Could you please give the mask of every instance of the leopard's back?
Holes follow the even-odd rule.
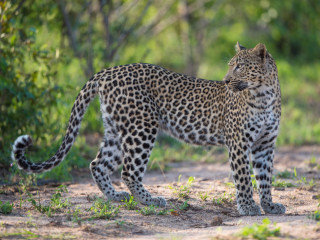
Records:
[[[225,84],[221,81],[212,81],[193,77],[173,72],[152,64],[132,64],[108,69],[111,76],[101,83],[100,90],[100,94],[101,102],[105,104],[108,109],[106,114],[109,115],[121,124],[131,122],[131,128],[138,128],[142,121],[137,120],[137,115],[143,114],[147,115],[147,112],[153,112],[155,120],[150,125],[155,126],[157,121],[158,127],[175,137],[186,142],[197,145],[224,145],[223,128],[223,115],[226,89]],[[144,112],[144,108],[149,110]]]

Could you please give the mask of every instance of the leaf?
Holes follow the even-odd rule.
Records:
[[[175,216],[179,216],[180,215],[178,211],[176,210],[172,210],[174,211],[170,211],[170,214]]]
[[[263,224],[268,225],[270,224],[270,222],[269,218],[264,218],[262,221]]]

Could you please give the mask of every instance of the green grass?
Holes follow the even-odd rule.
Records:
[[[252,173],[251,178],[253,189],[257,189],[257,183],[254,173],[253,175]]]
[[[253,239],[264,240],[274,237],[276,237],[280,236],[280,227],[275,228],[276,224],[275,223],[273,228],[270,227],[270,220],[267,218],[266,218],[262,220],[262,224],[256,224],[256,223],[250,226],[244,227],[240,232],[238,235],[242,237],[249,237]]]
[[[74,223],[78,223],[78,225],[81,225],[81,223],[83,219],[81,218],[81,214],[83,214],[80,208],[78,207],[76,207],[75,210],[72,211],[70,208],[67,213],[68,213],[68,220],[70,220]]]
[[[160,208],[154,205],[150,205],[148,206],[143,207],[138,210],[135,210],[139,213],[145,216],[154,215],[167,215],[169,211],[166,209],[158,209]]]
[[[121,201],[125,204],[123,205],[122,206],[129,210],[135,210],[137,208],[138,202],[134,201],[134,197],[132,196],[131,195],[129,200],[127,199]]]
[[[48,205],[43,205],[41,202],[40,194],[41,193],[37,192],[37,200],[30,192],[26,191],[25,190],[25,195],[26,193],[27,197],[26,201],[30,202],[35,209],[39,212],[45,214],[49,217],[53,217],[51,216],[57,211],[61,209],[70,207],[71,205],[68,199],[64,200],[62,200],[62,193],[66,193],[68,192],[66,186],[62,185],[57,188],[55,192],[52,196]]]
[[[181,184],[180,180],[182,175],[179,175],[178,180],[178,185],[181,185],[177,187],[171,185],[167,186],[172,190],[173,190],[173,193],[178,196],[179,199],[188,199],[190,194],[190,190],[193,183],[195,179],[194,177],[190,176],[188,179],[188,180],[185,185],[183,184]]]
[[[113,219],[118,216],[119,211],[119,207],[115,207],[115,206],[111,204],[111,201],[105,201],[105,200],[101,198],[97,198],[94,202],[89,210],[94,213],[93,214],[93,216],[88,220],[101,219],[105,219],[109,220]]]
[[[136,211],[138,212],[145,216],[151,215],[155,215],[156,213],[156,206],[152,205],[148,206],[146,206]]]
[[[205,202],[207,200],[209,196],[207,192],[200,192],[199,195],[200,199]]]
[[[13,203],[8,202],[10,201],[4,202],[3,203],[0,199],[0,213],[1,213],[6,215],[11,213],[13,209]]]
[[[311,214],[310,217],[312,219],[317,220],[315,221],[320,221],[320,210],[317,210]]]
[[[179,211],[180,210],[184,210],[183,211],[188,209],[190,206],[188,202],[189,201],[184,201],[183,203],[178,206]]]
[[[290,179],[294,178],[294,173],[287,170],[286,170],[282,172],[281,172],[276,175],[278,178],[286,179]]]
[[[213,198],[212,202],[214,203],[212,204],[218,205],[222,205],[224,203],[232,203],[232,202],[234,199],[234,194],[228,194],[225,192],[224,194],[217,197]]]
[[[25,229],[22,229],[17,232],[10,233],[4,232],[6,233],[0,233],[0,238],[10,238],[14,239],[14,237],[19,237],[20,240],[20,237],[24,239],[39,239],[40,237],[41,236],[30,231]]]
[[[279,180],[275,180],[277,181],[273,181],[272,184],[273,187],[282,187],[280,188],[286,187],[291,188],[289,187],[294,187],[296,186],[292,183]]]

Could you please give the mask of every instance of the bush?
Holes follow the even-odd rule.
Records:
[[[43,137],[45,133],[51,133],[57,129],[47,124],[54,121],[50,117],[50,110],[56,106],[59,95],[62,91],[60,87],[51,81],[56,74],[55,68],[56,64],[59,60],[58,56],[51,51],[46,50],[44,46],[40,47],[35,45],[37,32],[35,28],[20,25],[24,16],[18,13],[19,6],[14,1],[1,1],[0,8],[2,15],[0,21],[1,28],[0,63],[0,132],[2,133],[0,137],[0,166],[7,167],[10,165],[10,146],[19,135],[28,133],[37,138]]]

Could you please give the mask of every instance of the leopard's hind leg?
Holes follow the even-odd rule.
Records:
[[[120,141],[119,136],[114,125],[112,120],[109,118],[107,118],[104,123],[105,129],[105,137],[101,144],[100,149],[95,159],[91,162],[90,167],[92,174],[93,178],[97,184],[99,188],[109,200],[121,201],[130,198],[130,194],[127,192],[116,192],[112,185],[110,177],[115,170],[117,170],[118,166],[122,163],[122,154]]]
[[[122,141],[122,148],[124,155],[122,178],[136,200],[146,205],[154,205],[162,207],[166,207],[166,200],[162,197],[153,197],[144,187],[142,183],[143,178],[155,140],[157,136],[159,126],[157,113],[156,114],[153,106],[145,105],[142,111],[137,110],[136,113],[135,118],[127,119],[123,118],[124,122],[123,123],[120,117],[119,125],[124,127],[120,127],[120,133]],[[127,121],[127,127],[124,126]]]

